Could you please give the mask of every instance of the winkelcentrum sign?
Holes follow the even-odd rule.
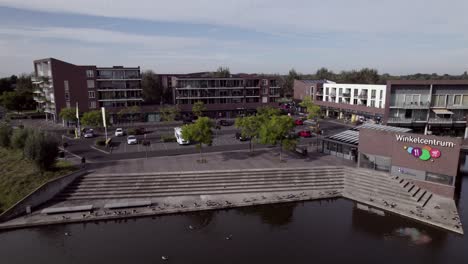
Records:
[[[426,145],[423,147],[403,146],[404,150],[408,153],[414,157],[424,161],[428,161],[429,160],[433,161],[441,156],[441,151],[437,147],[448,147],[453,148],[455,147],[455,143],[448,141],[434,139],[430,139],[418,137],[401,135],[396,135],[396,140],[402,142],[408,143],[421,144]]]
[[[408,136],[395,134],[396,138],[397,141],[411,143],[428,145],[453,148],[455,147],[455,143],[448,141],[433,139],[429,139],[418,137]]]

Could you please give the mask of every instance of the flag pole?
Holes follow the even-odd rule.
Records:
[[[80,138],[81,136],[80,122],[79,113],[78,102],[76,102],[76,110],[77,126],[78,130],[77,133],[77,137]]]

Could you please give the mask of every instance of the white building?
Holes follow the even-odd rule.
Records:
[[[352,84],[330,83],[324,83],[323,85],[324,95],[322,100],[325,102],[330,102],[338,104],[352,105],[372,107],[381,109],[385,108],[386,93],[386,85],[360,84]]]

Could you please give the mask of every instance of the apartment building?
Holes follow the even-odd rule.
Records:
[[[178,105],[182,112],[190,112],[194,103],[201,100],[205,105],[207,109],[205,115],[213,117],[223,117],[232,118],[250,111],[255,111],[258,107],[270,105],[271,106],[277,106],[280,95],[280,87],[278,86],[277,79],[273,77],[252,75],[232,75],[228,78],[215,78],[205,77],[201,78],[187,77],[172,77],[172,80],[174,104]]]
[[[364,116],[378,119],[383,118],[385,112],[386,94],[386,85],[360,84],[323,83],[323,96],[321,101],[317,95],[316,104],[320,106],[324,111],[326,116],[340,118],[354,119],[358,116]]]
[[[468,106],[468,80],[433,80],[415,81],[397,80],[387,82],[387,95],[386,103],[389,107],[386,109],[384,121],[387,125],[412,128],[415,132],[427,134],[454,136],[468,138],[467,124]]]
[[[46,117],[54,121],[59,121],[59,114],[62,109],[68,107],[74,107],[78,104],[80,112],[83,112],[96,109],[103,107],[116,110],[120,108],[137,105],[141,104],[143,100],[142,96],[140,67],[125,67],[121,66],[105,67],[98,67],[94,65],[76,65],[52,58],[34,60],[34,70],[33,85],[35,86],[34,95],[34,99],[38,105],[38,110],[46,112]]]
[[[305,96],[309,96],[311,97],[313,101],[323,101],[323,85],[326,83],[336,83],[328,80],[294,80],[293,95],[293,99],[298,100],[303,100]]]

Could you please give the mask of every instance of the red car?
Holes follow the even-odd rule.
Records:
[[[303,131],[299,131],[298,134],[299,137],[304,137],[304,138],[308,137],[312,137],[312,135],[310,131],[306,130],[301,130]]]
[[[295,125],[299,126],[302,125],[303,125],[303,120],[299,119],[296,119],[295,121]]]

